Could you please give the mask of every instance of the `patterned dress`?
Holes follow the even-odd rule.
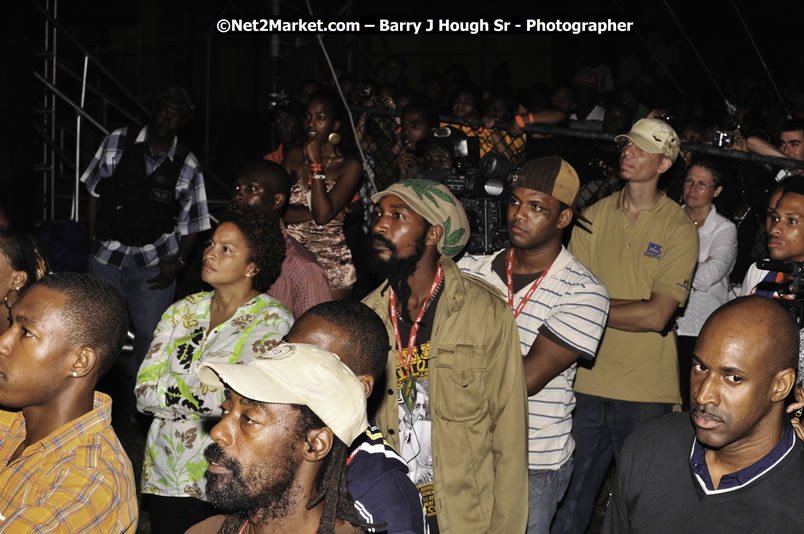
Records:
[[[220,417],[224,398],[222,390],[202,385],[195,372],[202,362],[246,363],[277,345],[289,330],[293,320],[291,313],[278,301],[266,294],[261,294],[241,305],[230,319],[210,330],[210,308],[213,292],[202,292],[187,297],[168,308],[157,328],[149,351],[138,373],[135,391],[138,411],[155,417],[147,437],[142,479],[142,492],[171,497],[193,497],[204,499],[204,475],[207,465],[202,452],[212,441],[207,432],[213,426],[205,419]]]
[[[335,218],[323,225],[318,225],[312,220],[300,223],[287,225],[287,232],[298,241],[315,256],[317,263],[324,269],[331,289],[348,287],[356,282],[356,271],[352,259],[351,252],[347,245],[343,228],[345,213],[345,208]],[[301,205],[310,209],[310,194],[302,187],[301,181],[297,181],[291,186],[290,205]],[[335,184],[327,176],[326,185],[327,192],[331,191]]]

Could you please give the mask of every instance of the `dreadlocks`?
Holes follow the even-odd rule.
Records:
[[[318,534],[329,534],[334,533],[336,519],[340,519],[362,529],[376,528],[383,526],[364,522],[358,517],[355,507],[355,502],[348,488],[347,469],[348,446],[338,438],[334,436],[334,441],[329,453],[324,460],[316,480],[314,495],[307,505],[308,510],[323,502],[323,509]],[[307,406],[299,406],[302,422],[301,431],[305,437],[310,430],[321,428],[325,425],[315,413]]]
[[[347,459],[349,452],[348,446],[334,435],[332,446],[327,456],[323,459],[314,484],[312,496],[306,506],[309,510],[321,504],[322,514],[317,532],[321,534],[334,534],[336,520],[340,519],[364,530],[382,528],[386,524],[373,524],[360,520],[355,506],[355,502],[348,489],[347,474]],[[304,443],[310,431],[322,428],[326,426],[322,421],[309,407],[302,405],[291,405],[298,413],[298,423],[295,427],[299,443]],[[218,534],[234,534],[240,532],[254,509],[227,514],[219,528]]]

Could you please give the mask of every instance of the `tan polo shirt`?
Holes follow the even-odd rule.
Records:
[[[695,227],[679,205],[663,195],[652,209],[641,211],[635,225],[630,224],[623,206],[624,190],[600,200],[583,213],[592,223],[590,233],[576,226],[568,249],[604,283],[612,299],[649,299],[652,292],[672,297],[682,306],[686,302],[698,254],[698,235]],[[581,393],[626,401],[680,403],[675,333],[664,336],[651,332],[628,332],[606,327],[594,367],[590,369],[578,367],[575,390]]]

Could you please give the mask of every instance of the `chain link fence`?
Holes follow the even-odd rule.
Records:
[[[511,135],[506,129],[506,124],[499,122],[489,126],[478,120],[465,120],[451,116],[441,116],[439,126],[449,126],[477,141],[480,157],[493,153],[502,156],[516,166],[536,157],[558,154],[574,166],[580,177],[581,185],[575,207],[582,210],[604,197],[621,189],[625,185],[619,177],[619,147],[612,134],[548,125],[526,125],[520,135]],[[756,260],[767,256],[767,234],[765,226],[769,193],[777,183],[774,178],[780,169],[804,169],[804,162],[703,145],[682,143],[680,154],[675,163],[661,178],[659,186],[669,197],[680,203],[687,166],[697,156],[706,155],[724,168],[724,192],[714,201],[718,212],[734,222],[738,229],[738,260],[731,277],[733,282],[740,282],[749,265]],[[355,119],[357,136],[366,157],[366,170],[372,177],[378,191],[405,177],[400,165],[403,148],[400,113],[389,109],[354,106],[352,110]],[[420,164],[421,154],[416,154]]]

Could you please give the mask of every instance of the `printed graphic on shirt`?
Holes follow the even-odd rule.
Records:
[[[651,242],[643,254],[646,256],[655,258],[660,259],[662,254],[662,250],[663,246],[655,243]]]
[[[400,454],[407,464],[409,471],[408,475],[420,491],[427,517],[434,516],[436,512],[433,490],[433,475],[431,433],[431,415],[429,397],[429,375],[430,341],[415,347],[410,363],[410,373],[415,385],[415,394],[410,396],[410,411],[400,390],[398,394],[400,442]],[[401,388],[408,380],[406,370],[398,364],[396,369],[398,386]],[[407,356],[405,349],[403,357]]]

